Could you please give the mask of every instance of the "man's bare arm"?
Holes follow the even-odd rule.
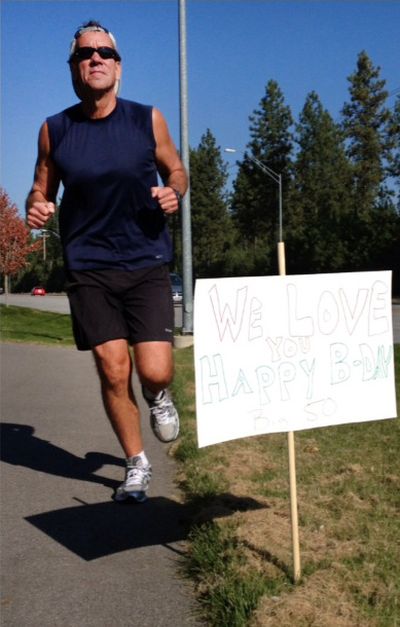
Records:
[[[42,229],[46,223],[55,212],[55,206],[56,196],[60,181],[59,175],[50,155],[50,141],[47,123],[45,122],[42,126],[39,133],[38,152],[38,156],[36,164],[33,185],[28,195],[26,202],[26,213],[27,223],[31,228]]]
[[[153,108],[153,129],[156,142],[156,160],[158,169],[164,183],[164,187],[156,187],[152,188],[152,196],[157,199],[161,207],[166,214],[174,213],[178,210],[179,206],[176,190],[182,197],[188,188],[188,178],[185,170],[169,132],[165,119],[159,110]]]

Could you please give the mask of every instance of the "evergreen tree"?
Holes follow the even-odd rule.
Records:
[[[351,98],[350,102],[345,104],[342,111],[344,132],[346,137],[347,153],[351,161],[353,174],[352,197],[352,217],[347,228],[352,241],[351,246],[353,253],[353,269],[373,269],[380,259],[384,258],[386,249],[393,236],[393,229],[395,222],[394,208],[390,192],[385,184],[386,171],[384,162],[390,154],[390,143],[388,143],[387,127],[390,120],[390,112],[385,105],[387,94],[385,87],[385,80],[380,79],[380,68],[374,66],[365,51],[358,55],[357,69],[349,78],[350,86],[349,90]]]
[[[233,229],[232,222],[228,213],[227,198],[225,187],[227,179],[227,168],[221,156],[221,152],[211,131],[208,129],[202,137],[198,147],[190,150],[191,194],[192,219],[193,262],[194,276],[198,278],[203,277],[220,276],[225,274],[226,258],[229,252],[233,238]]]
[[[291,218],[286,240],[288,267],[291,272],[312,272],[337,271],[346,268],[347,255],[346,226],[350,202],[350,166],[345,154],[342,133],[329,114],[323,107],[316,92],[311,92],[307,98],[296,127],[299,149],[294,167],[294,188],[289,202]]]
[[[398,96],[394,105],[387,128],[387,142],[389,146],[389,151],[387,171],[388,175],[393,179],[399,193],[400,191],[400,96]],[[400,210],[400,199],[398,194],[397,205],[399,212]]]
[[[367,216],[375,204],[385,177],[383,161],[387,150],[387,142],[385,136],[385,129],[390,117],[388,109],[384,106],[388,94],[385,88],[385,80],[379,78],[380,68],[375,68],[365,51],[359,53],[356,71],[349,76],[351,102],[345,104],[342,110],[344,131],[347,141],[347,151],[353,165],[353,172],[355,207],[355,214],[363,216]]]
[[[394,105],[387,128],[387,140],[389,147],[389,153],[387,163],[387,173],[390,183],[395,185],[392,186],[393,201],[385,207],[387,215],[386,220],[386,226],[390,225],[385,230],[386,245],[383,244],[383,253],[382,258],[378,260],[380,267],[393,270],[393,278],[392,282],[394,294],[400,295],[400,96],[398,96]]]
[[[250,117],[250,140],[243,160],[239,165],[238,175],[234,183],[234,192],[232,202],[232,213],[241,237],[242,244],[246,243],[248,259],[252,267],[245,269],[255,274],[264,274],[275,269],[278,219],[278,185],[251,159],[257,159],[277,174],[281,174],[283,183],[283,198],[287,195],[290,182],[292,139],[290,128],[292,124],[291,110],[285,105],[283,95],[276,81],[270,80],[267,84],[264,97],[261,99],[259,107]]]

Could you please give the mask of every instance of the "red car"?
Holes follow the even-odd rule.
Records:
[[[33,296],[44,296],[46,295],[46,291],[44,287],[38,286],[37,286],[32,289],[31,294]]]

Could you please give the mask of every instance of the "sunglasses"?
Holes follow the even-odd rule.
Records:
[[[116,61],[121,61],[121,58],[118,52],[113,48],[106,46],[102,46],[98,48],[90,47],[83,47],[77,48],[68,61],[76,60],[80,61],[87,60],[91,58],[96,51],[102,59],[113,59]]]

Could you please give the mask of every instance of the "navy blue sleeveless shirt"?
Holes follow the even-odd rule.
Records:
[[[166,224],[166,218],[156,201],[151,198],[151,187],[158,185],[157,170],[155,159],[155,142],[152,125],[152,107],[118,98],[116,107],[108,117],[93,120],[84,115],[79,104],[69,108],[47,119],[50,138],[51,156],[60,174],[64,189],[59,216],[61,237],[66,267],[71,270],[113,269],[130,270],[169,263],[172,255],[171,243]]]

